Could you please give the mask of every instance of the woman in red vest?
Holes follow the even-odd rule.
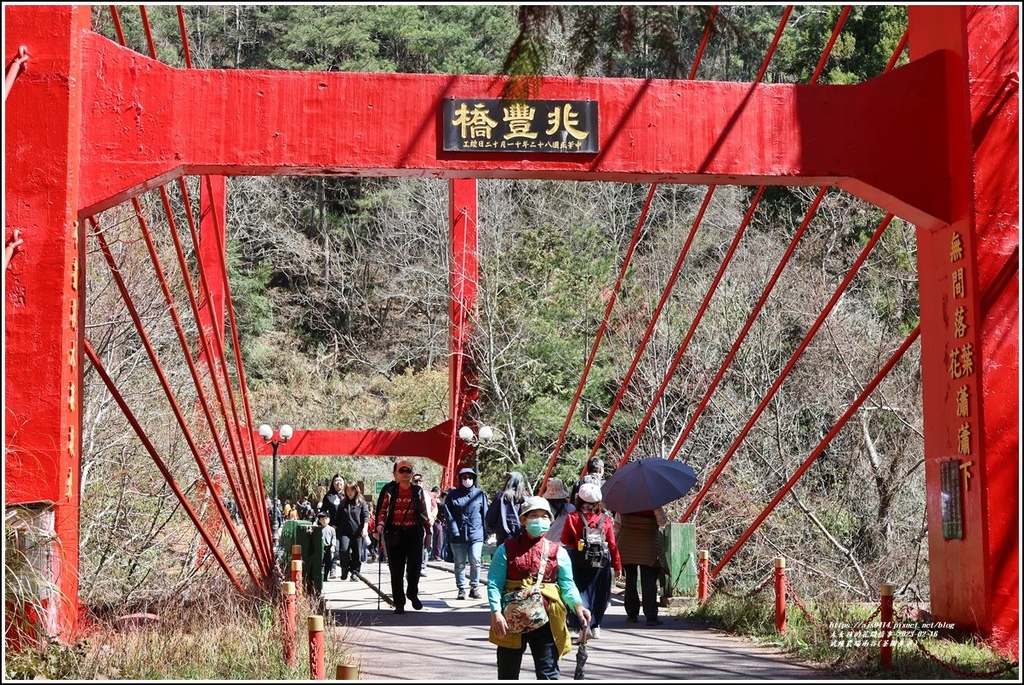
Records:
[[[571,563],[564,547],[545,538],[552,520],[550,507],[544,497],[528,497],[520,507],[520,520],[524,528],[496,549],[488,571],[488,598],[491,614],[489,640],[497,646],[498,680],[518,680],[525,647],[530,646],[537,680],[559,679],[559,659],[572,650],[566,623],[567,612],[574,611],[582,626],[590,622],[590,612],[581,599],[573,578]],[[503,610],[507,603],[507,594],[535,583],[539,579],[547,620],[541,627],[521,633],[511,632]]]

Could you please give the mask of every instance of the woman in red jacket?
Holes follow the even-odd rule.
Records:
[[[622,567],[614,533],[613,516],[605,511],[600,486],[595,483],[583,483],[577,494],[577,510],[568,516],[563,529],[561,541],[568,550],[572,563],[575,582],[586,606],[590,607],[592,616],[591,635],[595,638],[600,638],[600,624],[610,601],[612,586],[615,578],[621,576]],[[575,631],[581,629],[575,616],[569,615],[569,626]]]

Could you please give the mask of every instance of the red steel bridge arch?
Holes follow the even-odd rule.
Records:
[[[91,31],[90,8],[83,6],[5,6],[5,58],[9,67],[26,45],[32,61],[5,102],[5,231],[21,230],[27,248],[5,277],[5,506],[47,502],[54,511],[59,548],[54,571],[63,599],[57,611],[60,637],[69,637],[76,627],[77,593],[82,320],[80,266],[84,259],[80,220],[183,175],[319,175],[426,176],[450,179],[453,256],[462,274],[475,273],[476,178],[528,178],[741,185],[835,185],[917,225],[932,611],[936,619],[971,627],[1013,654],[1018,647],[1019,419],[1019,7],[910,6],[909,65],[855,86],[767,85],[688,81],[545,78],[538,98],[598,101],[600,108],[600,152],[589,157],[549,156],[542,159],[441,152],[439,114],[445,97],[498,98],[501,82],[487,76],[321,73],[174,69],[127,50]],[[474,295],[471,283],[452,278],[452,388],[450,421],[424,433],[298,431],[283,454],[397,454],[432,458],[450,471],[464,455],[452,429],[468,405],[462,347]],[[958,417],[950,371],[952,274],[949,251],[955,243],[966,257],[961,294],[976,365],[966,383],[973,402],[969,417]],[[965,534],[961,540],[943,540],[939,463],[961,452],[959,427],[970,427],[971,482],[964,495]]]

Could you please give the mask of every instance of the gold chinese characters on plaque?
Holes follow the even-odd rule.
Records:
[[[516,100],[447,98],[443,103],[442,122],[443,150],[447,152],[593,154],[599,152],[598,103],[593,101],[559,100]]]

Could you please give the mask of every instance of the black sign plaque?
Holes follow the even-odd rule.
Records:
[[[497,99],[473,99],[449,98],[444,101],[442,114],[443,150],[447,152],[594,154],[599,152],[598,130],[598,103],[593,101],[549,100],[505,101]]]

